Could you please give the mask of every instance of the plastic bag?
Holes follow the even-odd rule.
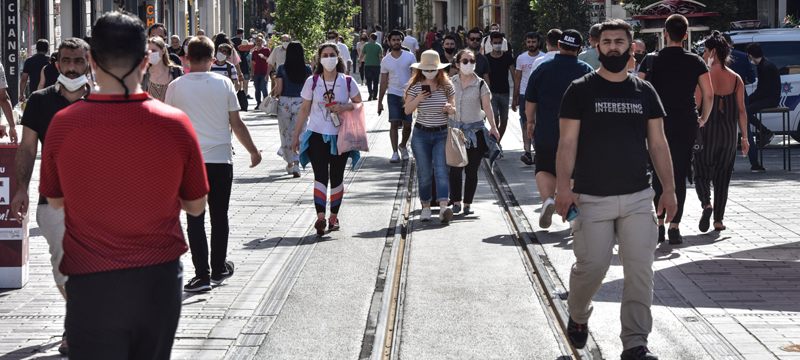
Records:
[[[366,129],[366,120],[362,103],[353,103],[354,109],[350,111],[339,112],[339,116],[341,124],[338,132],[337,147],[340,155],[353,150],[362,151],[369,151],[369,148]]]

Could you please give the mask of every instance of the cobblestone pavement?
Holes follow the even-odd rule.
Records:
[[[656,329],[651,340],[657,350],[668,349],[685,339],[700,348],[696,353],[673,352],[666,358],[685,359],[800,359],[800,352],[789,352],[791,344],[800,344],[800,188],[799,173],[781,171],[781,158],[775,149],[765,153],[767,173],[751,175],[746,160],[738,157],[726,217],[727,232],[698,234],[699,204],[692,187],[688,193],[685,219],[682,229],[687,243],[676,247],[665,245],[657,249],[655,303],[657,316],[674,318],[680,326]],[[236,143],[235,172],[231,208],[231,234],[228,257],[236,263],[236,275],[210,293],[186,296],[173,353],[175,359],[251,358],[267,337],[268,330],[280,315],[273,310],[280,308],[281,299],[265,296],[278,284],[285,295],[292,291],[293,280],[281,278],[281,272],[299,258],[298,253],[315,251],[303,241],[314,216],[310,197],[313,175],[308,169],[299,180],[285,174],[283,160],[275,155],[279,145],[276,119],[247,113],[244,117],[258,146],[264,151],[264,163],[253,169],[247,168],[247,153]],[[64,303],[53,284],[46,243],[33,221],[30,225],[30,280],[25,288],[18,290],[0,290],[0,359],[59,358],[56,351],[63,329]],[[533,169],[519,163],[519,126],[513,114],[504,144],[507,153],[499,163],[531,223],[536,224],[540,202],[534,189]],[[606,358],[615,358],[618,351],[618,318],[619,290],[622,285],[621,268],[617,259],[596,299],[609,322],[594,321],[591,328]],[[564,227],[557,227],[548,234],[535,229],[562,281],[567,279],[568,267],[572,260],[571,241]],[[385,127],[374,114],[374,101],[369,108],[369,126],[385,141]],[[188,254],[183,257],[186,279],[193,271]],[[31,188],[31,198],[35,200],[38,181],[38,167]],[[794,166],[800,165],[800,149],[795,147]],[[374,218],[388,221],[389,214],[374,214]],[[371,155],[388,157],[388,151]],[[35,218],[35,206],[29,217]]]

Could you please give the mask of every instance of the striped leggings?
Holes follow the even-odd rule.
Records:
[[[728,197],[728,191],[734,164],[737,144],[737,130],[735,121],[726,121],[722,118],[713,118],[701,131],[704,141],[704,149],[695,155],[694,162],[695,187],[699,199],[704,208],[711,204],[711,185],[714,191],[713,216],[715,222],[722,222]]]
[[[325,142],[320,134],[314,133],[309,139],[309,147],[308,152],[315,178],[314,189],[314,202],[317,213],[325,213],[328,199],[328,185],[330,182],[330,208],[331,214],[338,214],[341,205],[343,194],[343,183],[344,173],[348,157],[348,153],[340,155],[334,155],[330,154],[330,149],[331,145]]]

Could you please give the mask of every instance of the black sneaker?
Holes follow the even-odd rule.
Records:
[[[215,285],[219,285],[234,274],[234,263],[231,261],[225,261],[225,272],[218,274],[212,274],[210,280],[211,284]]]
[[[534,161],[530,152],[525,152],[520,158],[521,161],[527,165],[533,165],[534,163]]]
[[[580,324],[573,321],[570,316],[568,323],[567,332],[568,338],[570,342],[575,348],[580,349],[584,348],[586,344],[588,337],[588,324]]]
[[[69,354],[69,350],[67,340],[66,332],[64,332],[62,338],[62,340],[58,349],[59,354],[63,356],[68,356]]]
[[[670,246],[671,245],[679,245],[683,243],[683,239],[678,228],[669,228],[667,232]]]
[[[707,232],[710,226],[710,219],[713,212],[713,208],[708,207],[703,209],[702,215],[699,224],[699,230],[704,233]]]
[[[622,360],[658,360],[658,357],[650,352],[648,348],[644,346],[639,346],[623,351],[620,358]]]
[[[658,228],[658,243],[662,243],[665,242],[665,226],[663,225],[659,225]]]
[[[184,287],[184,292],[203,292],[210,291],[211,287],[210,282],[208,278],[198,277],[193,277]]]
[[[751,165],[751,172],[756,173],[762,173],[766,171],[766,170],[762,165],[758,164],[754,165]]]

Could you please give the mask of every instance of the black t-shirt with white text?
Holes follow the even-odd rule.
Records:
[[[580,128],[575,165],[573,174],[574,184],[574,192],[598,196],[610,196],[628,194],[644,190],[650,186],[648,169],[649,157],[647,149],[647,128],[649,120],[663,117],[665,113],[658,95],[651,84],[632,75],[622,82],[612,82],[605,79],[595,71],[572,82],[563,97],[559,117],[580,121]]]

